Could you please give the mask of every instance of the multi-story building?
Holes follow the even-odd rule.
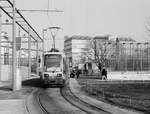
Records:
[[[83,52],[87,45],[87,44],[92,37],[86,36],[77,36],[75,35],[70,37],[66,36],[65,35],[64,46],[64,51],[70,66],[77,66],[80,62],[81,64],[81,57]]]
[[[66,36],[65,35],[64,46],[64,51],[68,61],[71,67],[72,66],[78,66],[80,64],[84,64],[85,60],[83,63],[83,59],[82,57],[84,52],[85,52],[87,48],[90,48],[86,46],[90,45],[89,44],[89,43],[92,39],[96,41],[97,42],[103,42],[104,40],[108,40],[108,36],[98,36],[94,37],[86,36],[79,36],[75,35],[70,37]],[[86,61],[88,61],[87,59]]]

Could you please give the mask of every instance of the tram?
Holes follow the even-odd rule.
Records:
[[[55,85],[60,87],[64,87],[67,79],[67,65],[66,63],[64,54],[61,52],[46,52],[44,55],[43,59],[44,61],[43,60],[44,64],[44,72],[42,73],[42,77],[44,81],[44,85],[48,86],[51,85]]]

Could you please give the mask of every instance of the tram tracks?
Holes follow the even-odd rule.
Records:
[[[62,97],[66,99],[66,101],[73,105],[75,107],[79,109],[83,112],[89,114],[111,114],[111,113],[104,110],[100,108],[90,104],[84,101],[75,95],[74,94],[67,85],[66,87],[60,89],[60,93]],[[45,100],[43,102],[43,90],[41,89],[37,89],[37,90],[33,92],[33,96],[34,100],[39,108],[38,107],[39,113],[40,114],[51,114],[51,110],[49,113],[48,109],[49,109],[45,103],[44,104]],[[30,104],[31,100],[30,102],[31,99],[27,99],[29,100],[29,104],[28,102],[27,104],[28,100],[26,103],[26,107],[28,114],[32,114],[33,111],[31,110],[34,108],[30,108],[32,107],[30,106],[34,104]]]
[[[41,94],[42,90],[40,89],[36,89],[36,90],[32,92],[31,96],[27,96],[30,97],[26,99],[25,104],[26,109],[28,114],[35,114],[33,113],[40,114],[52,114],[49,112],[48,111],[44,105],[43,104],[41,100],[41,96],[42,98]],[[38,111],[35,109],[33,108],[36,108],[32,106],[34,105],[30,102],[34,102],[37,106],[36,109],[38,106]]]
[[[36,97],[38,104],[40,108],[43,112],[45,114],[50,114],[47,110],[43,105],[41,101],[40,95],[41,97],[41,93],[40,89],[37,93]]]
[[[90,104],[84,101],[75,95],[74,94],[70,89],[69,86],[64,87],[66,88],[61,88],[60,91],[61,95],[70,103],[84,112],[88,114],[111,114],[111,113],[104,110],[96,106]]]

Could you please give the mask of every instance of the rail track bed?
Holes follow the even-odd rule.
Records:
[[[104,110],[100,108],[90,104],[86,102],[79,98],[75,95],[74,94],[70,89],[69,86],[67,86],[65,87],[60,89],[60,92],[63,97],[70,103],[74,106],[78,108],[84,112],[88,114],[111,114],[111,113]]]
[[[28,114],[51,114],[46,108],[42,102],[41,103],[41,98],[42,96],[41,95],[42,89],[37,89],[29,96],[28,96],[27,100],[26,98],[25,106]]]
[[[43,113],[44,114],[50,114],[50,112],[48,112],[48,111],[43,105],[41,101],[41,91],[40,89],[37,93],[36,98],[39,106]]]

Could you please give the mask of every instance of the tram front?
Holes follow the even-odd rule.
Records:
[[[48,53],[44,55],[44,70],[43,74],[44,84],[47,85],[59,85],[64,86],[65,82],[65,77],[63,73],[63,57],[61,53],[57,52],[50,52],[52,53]]]

